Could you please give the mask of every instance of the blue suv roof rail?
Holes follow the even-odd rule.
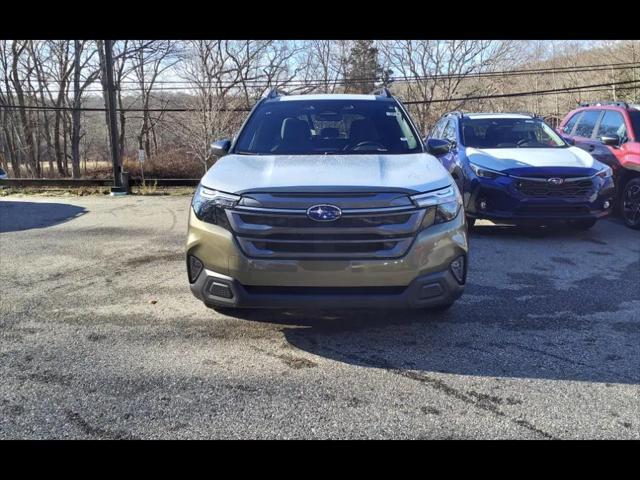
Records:
[[[262,96],[262,98],[275,98],[281,96],[287,95],[287,93],[283,91],[276,88],[272,88],[265,90],[265,91]]]
[[[504,112],[474,112],[473,115],[505,115],[514,114],[528,116],[532,118],[537,119],[541,118],[541,116],[535,113],[526,111],[508,111]]]
[[[625,108],[629,108],[629,106],[626,102],[620,101],[598,101],[596,102],[583,102],[579,103],[580,108],[581,107],[598,106],[606,106],[604,105],[616,106]]]
[[[383,96],[388,98],[392,98],[392,95],[389,89],[385,87],[381,87],[371,92],[371,95],[379,96]]]
[[[454,110],[452,111],[447,112],[442,116],[454,115],[460,118],[464,117],[464,113],[462,111],[458,110]]]

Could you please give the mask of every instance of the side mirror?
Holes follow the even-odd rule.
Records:
[[[431,138],[427,140],[426,144],[428,153],[429,153],[435,156],[447,154],[451,149],[453,144],[447,140]]]
[[[232,142],[228,139],[224,139],[212,143],[210,149],[211,154],[216,156],[221,157],[227,154],[229,150]]]
[[[575,140],[572,138],[563,135],[561,136],[564,141],[570,145],[574,146],[575,144]]]
[[[607,136],[602,136],[598,139],[605,145],[616,147],[620,145],[620,137],[617,135],[605,135]]]

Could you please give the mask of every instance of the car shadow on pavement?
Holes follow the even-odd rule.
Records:
[[[469,284],[463,297],[448,312],[432,313],[425,311],[383,310],[313,311],[251,309],[234,311],[231,315],[240,319],[281,325],[284,336],[289,345],[311,354],[354,365],[428,375],[435,372],[472,376],[580,381],[627,384],[640,384],[640,318],[634,315],[625,302],[640,301],[639,292],[619,298],[601,294],[613,291],[618,281],[595,276],[578,281],[569,291],[556,289],[544,275],[533,273],[513,273],[510,279],[524,287],[515,292],[506,288]],[[637,283],[640,262],[634,262],[621,277]]]
[[[75,205],[59,203],[11,201],[0,200],[0,233],[50,227],[70,220],[78,217],[88,212],[85,208]]]
[[[538,225],[519,225],[497,224],[490,224],[476,225],[470,229],[470,237],[499,237],[503,238],[516,237],[523,237],[535,239],[540,238],[575,238],[591,232],[591,230],[583,230],[575,229],[568,225],[559,223],[542,226]]]

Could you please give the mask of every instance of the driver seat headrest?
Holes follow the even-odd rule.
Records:
[[[307,122],[293,117],[287,118],[283,121],[281,129],[281,138],[283,143],[291,145],[301,145],[310,140],[311,135],[311,131]]]

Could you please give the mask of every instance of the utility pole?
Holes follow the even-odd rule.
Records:
[[[128,185],[123,186],[122,172],[122,168],[119,156],[118,136],[116,110],[115,89],[113,71],[112,44],[111,40],[104,40],[105,58],[105,65],[108,96],[107,100],[110,138],[113,168],[114,185],[111,189],[111,195],[123,195],[127,193],[128,189]]]

